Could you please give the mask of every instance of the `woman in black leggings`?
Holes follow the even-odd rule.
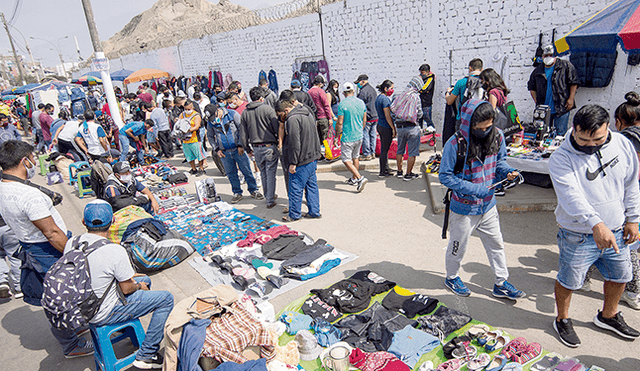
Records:
[[[396,137],[396,129],[392,119],[390,109],[391,101],[390,97],[394,94],[394,83],[390,80],[386,80],[376,87],[380,93],[375,102],[375,106],[378,116],[377,130],[380,136],[381,144],[381,151],[379,159],[380,163],[380,168],[379,177],[384,177],[393,176],[388,165],[388,152],[393,138]]]

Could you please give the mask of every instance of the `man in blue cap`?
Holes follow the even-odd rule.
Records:
[[[131,264],[126,249],[119,244],[107,243],[89,254],[87,258],[91,277],[91,287],[97,297],[104,299],[95,315],[89,322],[97,326],[111,325],[147,315],[153,313],[144,339],[137,352],[133,366],[142,369],[162,369],[163,358],[159,353],[160,344],[164,335],[164,325],[173,307],[173,295],[166,291],[150,291],[151,281],[149,277],[136,274]],[[71,250],[75,239],[80,243],[87,242],[89,246],[102,239],[107,239],[109,229],[113,220],[113,212],[110,204],[102,200],[95,200],[86,205],[84,212],[83,223],[87,229],[87,233],[69,240],[65,247],[65,253]],[[110,285],[113,280],[117,280],[117,285]]]

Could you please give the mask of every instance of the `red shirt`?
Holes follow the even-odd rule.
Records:
[[[332,112],[329,101],[327,98],[327,93],[322,89],[314,85],[308,92],[317,108],[317,118],[320,119],[326,118],[327,119],[332,119]]]
[[[150,94],[146,92],[144,92],[139,94],[138,93],[138,98],[145,102],[150,103],[153,101],[153,96]]]
[[[237,112],[241,115],[242,113],[245,109],[248,103],[247,102],[243,102],[242,104],[234,109]]]
[[[43,139],[46,141],[50,141],[51,139],[50,126],[53,121],[53,119],[50,115],[43,111],[39,117],[43,135]]]

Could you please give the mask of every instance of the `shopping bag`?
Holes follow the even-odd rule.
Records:
[[[327,137],[323,142],[324,147],[325,151],[325,159],[329,160],[339,159],[341,152],[338,141],[336,138],[335,131],[331,125]]]

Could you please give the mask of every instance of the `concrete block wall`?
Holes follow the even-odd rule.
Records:
[[[531,60],[537,47],[539,31],[544,31],[544,43],[550,43],[552,30],[556,28],[556,38],[561,37],[606,5],[602,0],[491,0],[484,1],[448,0],[346,0],[322,6],[325,54],[329,64],[331,77],[341,82],[352,81],[361,73],[367,73],[374,87],[385,79],[393,79],[397,91],[402,91],[421,63],[429,63],[437,76],[433,115],[437,126],[441,126],[444,109],[444,93],[451,83],[466,75],[469,60],[476,57],[483,58],[485,66],[501,70],[511,92],[509,99],[514,101],[523,121],[529,121],[534,107],[526,85],[532,71]],[[246,90],[257,84],[259,70],[275,69],[281,89],[288,87],[291,77],[291,65],[296,58],[322,54],[319,17],[316,13],[273,23],[209,35],[199,39],[185,40],[173,47],[128,55],[111,61],[112,70],[149,67],[162,69],[174,75],[206,74],[212,67],[219,67],[223,74],[231,73],[233,78],[242,82]],[[576,98],[577,104],[598,103],[613,111],[622,100],[625,92],[634,89],[640,79],[640,68],[626,66],[626,54],[620,51],[618,62],[612,83],[606,88],[579,88]]]

